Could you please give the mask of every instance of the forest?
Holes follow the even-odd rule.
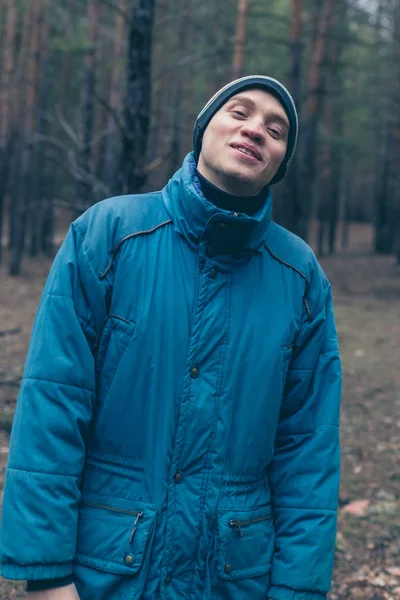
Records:
[[[200,109],[211,95],[229,80],[251,73],[270,74],[289,87],[300,113],[300,145],[290,175],[274,192],[276,220],[308,241],[311,219],[317,219],[317,254],[332,254],[347,245],[352,221],[374,224],[373,251],[400,256],[398,162],[399,158],[400,4],[394,0],[359,2],[352,0],[229,0],[197,3],[192,0],[149,1],[107,0],[1,0],[0,5],[0,224],[1,248],[9,246],[8,267],[10,274],[19,273],[24,255],[52,254],[58,217],[63,222],[71,221],[95,202],[110,196],[160,188],[179,167],[185,154],[191,150],[193,125]]]
[[[108,197],[161,189],[181,165],[186,154],[192,150],[193,127],[200,110],[215,92],[234,78],[254,74],[268,75],[284,82],[295,100],[301,122],[297,154],[284,180],[272,188],[273,219],[311,244],[332,285],[344,375],[341,430],[342,472],[334,577],[330,600],[400,600],[400,379],[399,362],[400,310],[400,0],[121,0],[0,0],[0,485],[2,489],[13,415],[34,316],[49,268],[71,222],[92,205]],[[25,598],[24,583],[0,581],[0,600]]]

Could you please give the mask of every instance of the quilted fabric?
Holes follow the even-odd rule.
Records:
[[[330,588],[339,479],[339,441],[338,434],[341,373],[330,286],[308,245],[271,221],[271,196],[253,217],[221,210],[203,199],[196,179],[194,157],[191,153],[162,192],[109,199],[94,206],[73,223],[52,267],[37,314],[14,421],[4,496],[1,539],[2,573],[6,578],[38,580],[72,574],[81,600],[190,599],[321,600]]]

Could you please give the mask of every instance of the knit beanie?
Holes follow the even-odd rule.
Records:
[[[285,156],[277,172],[268,185],[276,183],[283,178],[293,158],[295,153],[298,135],[298,117],[296,107],[293,99],[288,90],[277,80],[267,76],[257,75],[251,75],[235,80],[226,85],[217,92],[207,103],[198,116],[195,123],[193,135],[194,156],[197,163],[200,154],[203,135],[206,128],[212,118],[221,107],[233,96],[247,89],[257,88],[262,89],[276,97],[280,102],[285,110],[289,120],[289,130],[287,148]]]

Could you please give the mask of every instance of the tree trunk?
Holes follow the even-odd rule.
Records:
[[[328,203],[327,207],[328,235],[328,252],[331,256],[335,252],[337,225],[339,215],[341,182],[343,154],[343,147],[333,140],[342,139],[344,131],[343,112],[338,99],[342,97],[344,88],[343,83],[342,58],[344,50],[344,43],[338,40],[338,35],[344,28],[347,15],[347,6],[345,0],[337,0],[335,6],[335,12],[332,19],[332,33],[329,43],[329,66],[327,86],[328,97],[327,132],[330,139],[330,178],[327,191],[327,197]]]
[[[169,171],[172,176],[181,165],[181,128],[184,121],[182,112],[184,105],[183,101],[184,81],[185,77],[191,77],[184,67],[178,70],[176,79],[174,83],[175,87],[173,106],[172,131],[172,139],[170,151]],[[181,12],[179,18],[179,31],[178,38],[179,42],[176,49],[176,60],[178,61],[181,55],[185,55],[188,48],[188,33],[189,29],[188,22],[189,17],[192,12],[192,4],[191,0],[184,0],[180,7]]]
[[[349,233],[351,224],[350,213],[351,203],[351,199],[353,191],[353,185],[352,170],[347,169],[345,180],[345,184],[343,202],[343,216],[341,236],[341,249],[346,250],[349,244]],[[352,167],[355,171],[356,165],[357,164],[353,164]]]
[[[390,158],[392,151],[392,126],[386,114],[385,105],[381,94],[376,94],[372,99],[375,113],[383,116],[382,119],[377,120],[375,128],[376,146],[375,178],[374,193],[375,208],[374,213],[374,253],[387,253],[391,250],[387,248],[388,236],[389,215],[388,204],[388,179],[390,171]],[[385,16],[385,10],[386,0],[380,0],[377,7],[374,32],[374,44],[377,57],[381,51],[383,41],[381,28],[382,26],[382,21]],[[379,81],[379,86],[384,83],[379,72],[375,73]]]
[[[326,236],[328,223],[327,222],[326,211],[327,213],[326,204],[326,199],[323,199],[320,205],[320,208],[318,224],[317,247],[317,255],[321,258],[324,254],[325,249],[324,244]]]
[[[291,63],[290,86],[291,92],[297,108],[299,119],[301,119],[301,72],[302,44],[301,44],[303,24],[302,20],[303,4],[303,0],[291,0],[291,12],[292,22],[290,34]],[[296,155],[285,178],[285,211],[280,220],[282,224],[292,231],[296,230],[302,212],[301,205],[301,200],[299,192],[299,164],[298,155]]]
[[[3,234],[3,227],[5,211],[5,199],[9,177],[10,165],[10,158],[12,155],[11,139],[12,141],[11,112],[11,89],[14,66],[14,47],[16,31],[17,14],[15,4],[13,0],[5,0],[4,6],[5,12],[5,31],[2,55],[2,75],[0,89],[0,264],[2,260]]]
[[[125,98],[124,105],[124,122],[125,128],[122,143],[119,170],[119,193],[126,194],[138,192],[144,183],[146,178],[144,167],[146,163],[146,151],[149,128],[150,116],[151,84],[151,64],[152,36],[154,17],[154,0],[133,0],[128,38],[128,49]]]
[[[393,238],[393,251],[396,257],[398,265],[400,262],[400,177],[398,173],[398,167],[400,159],[400,109],[399,104],[400,82],[400,4],[396,2],[393,8],[394,16],[393,14],[394,29],[393,36],[394,40],[395,74],[395,84],[394,88],[396,92],[394,107],[394,117],[395,121],[394,126],[395,151],[393,164],[394,168],[393,180],[395,184],[393,188],[393,209],[391,217],[391,221],[393,224],[394,233]]]
[[[14,48],[16,31],[17,11],[13,0],[5,0],[4,9],[5,7],[5,32],[2,50],[2,69],[0,73],[1,78],[0,95],[0,150],[4,149],[6,145],[10,126],[10,118],[11,88],[12,76],[14,68]]]
[[[89,37],[90,43],[84,57],[84,76],[81,97],[81,112],[82,134],[79,167],[79,176],[77,188],[77,205],[86,209],[92,204],[92,185],[94,173],[92,158],[92,152],[94,113],[96,78],[95,72],[96,68],[96,48],[98,32],[98,24],[99,0],[88,0],[88,8],[87,17],[89,25]]]
[[[237,79],[243,75],[244,54],[246,39],[246,23],[248,8],[248,0],[238,0],[237,17],[236,31],[232,69],[232,78]]]
[[[45,113],[47,105],[48,87],[47,69],[49,56],[49,7],[48,0],[42,0],[42,11],[40,21],[40,36],[37,55],[37,115],[35,119],[36,129],[39,136],[43,138],[46,131],[46,124]],[[44,141],[40,140],[35,144],[33,153],[34,163],[32,189],[32,203],[30,251],[30,256],[37,256],[39,249],[39,242],[41,234],[44,205],[45,158],[44,147]]]
[[[316,172],[317,140],[318,126],[323,106],[323,92],[322,88],[323,74],[323,64],[326,53],[327,32],[333,9],[333,0],[324,0],[319,19],[316,37],[311,51],[312,59],[308,79],[308,98],[305,107],[305,115],[303,129],[303,142],[302,195],[302,214],[296,225],[295,232],[307,241],[309,224],[312,208],[312,200],[314,183]]]
[[[29,188],[30,166],[33,123],[35,106],[35,50],[36,46],[38,17],[41,5],[40,0],[35,0],[30,9],[26,10],[24,17],[21,46],[18,65],[19,85],[18,91],[21,97],[21,101],[18,107],[18,121],[21,125],[22,135],[18,135],[18,141],[15,147],[15,153],[13,157],[13,180],[10,209],[10,242],[9,271],[10,275],[19,275],[25,241],[27,214],[27,196]]]
[[[392,153],[394,149],[393,138],[393,125],[388,122],[386,138],[382,159],[382,166],[379,178],[377,184],[377,189],[375,193],[376,202],[375,219],[374,251],[377,253],[384,253],[386,254],[391,252],[389,237],[390,203],[389,192],[389,183],[391,160]]]
[[[41,223],[41,238],[40,243],[41,251],[47,256],[52,257],[54,253],[54,214],[53,201],[54,193],[57,183],[57,174],[58,176],[57,164],[53,157],[48,157],[49,165],[49,173],[46,179],[45,199],[42,222]]]
[[[119,133],[116,119],[121,120],[121,109],[123,78],[122,67],[126,36],[125,34],[127,26],[126,15],[128,9],[127,0],[120,1],[120,12],[116,12],[114,35],[114,62],[112,71],[110,92],[109,97],[109,107],[112,112],[108,115],[107,122],[107,135],[105,139],[105,148],[103,166],[104,175],[103,179],[112,192],[115,188],[115,184],[117,177],[117,172],[118,162],[117,157],[119,149]]]

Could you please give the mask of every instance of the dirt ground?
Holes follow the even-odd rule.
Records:
[[[400,313],[400,271],[392,257],[373,256],[369,253],[371,232],[366,226],[352,226],[351,247],[337,256],[320,260],[333,286],[336,316],[343,362],[344,380],[342,410],[342,477],[335,568],[330,600],[400,600],[400,371],[399,367]],[[9,278],[4,267],[0,267],[1,296],[0,309],[0,483],[2,487],[8,447],[8,436],[33,319],[50,261],[25,260],[22,277]],[[24,598],[23,585],[0,580],[0,600]]]

